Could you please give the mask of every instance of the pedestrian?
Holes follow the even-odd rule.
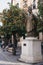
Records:
[[[2,48],[4,52],[5,50],[5,45],[4,40],[2,40],[1,48]]]

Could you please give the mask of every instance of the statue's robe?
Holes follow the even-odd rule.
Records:
[[[28,36],[34,36],[34,25],[33,14],[31,13],[32,14],[28,14],[27,19],[26,27],[27,35]]]

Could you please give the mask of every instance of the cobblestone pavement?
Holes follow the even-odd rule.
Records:
[[[15,56],[11,55],[13,54],[5,51],[4,53],[0,47],[0,65],[43,65],[43,63],[33,64],[28,64],[17,61],[17,60],[19,57],[19,55]]]

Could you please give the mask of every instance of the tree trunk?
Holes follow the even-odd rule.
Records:
[[[15,35],[13,35],[12,38],[13,49],[12,52],[13,50],[13,55],[16,55],[16,51],[17,45],[17,40]]]

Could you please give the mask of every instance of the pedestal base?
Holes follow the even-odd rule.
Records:
[[[21,42],[22,44],[21,55],[19,59],[19,61],[25,62],[28,63],[37,63],[42,61],[42,60],[41,47],[41,41],[37,40],[39,39],[28,37],[30,38],[27,38]]]
[[[18,60],[21,62],[26,63],[30,64],[29,63],[33,64],[34,63],[38,63],[43,62],[42,60],[42,56],[41,55],[40,60],[34,60],[36,59],[33,60],[32,58],[30,59],[31,58],[27,59],[29,58],[25,59],[21,58],[21,56]]]

